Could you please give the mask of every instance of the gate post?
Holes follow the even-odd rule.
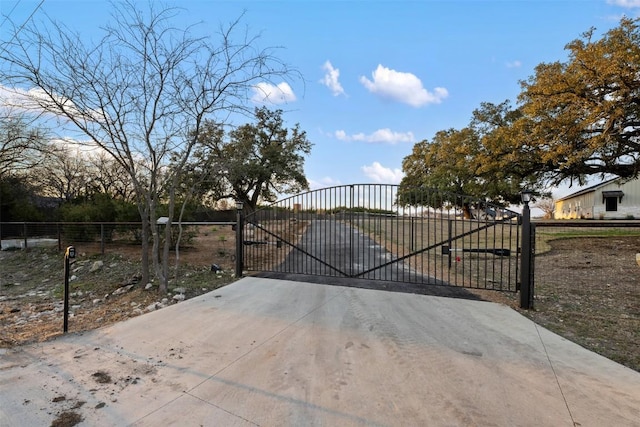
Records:
[[[531,232],[532,228],[530,218],[530,211],[529,204],[531,193],[526,190],[522,192],[522,199],[524,203],[522,214],[522,225],[521,248],[522,252],[521,257],[521,271],[520,300],[520,307],[524,309],[533,309],[533,297],[531,276],[532,258],[532,251]]]
[[[236,217],[236,252],[235,271],[235,275],[237,278],[242,277],[243,265],[243,230],[244,226],[243,221],[243,202],[237,200],[236,205],[237,214]]]

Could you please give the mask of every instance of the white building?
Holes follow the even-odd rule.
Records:
[[[636,179],[622,183],[620,178],[615,178],[581,190],[555,201],[554,219],[640,219],[640,179]]]

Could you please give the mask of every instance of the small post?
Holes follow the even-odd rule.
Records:
[[[243,202],[237,200],[236,205],[236,251],[235,274],[236,277],[242,277],[243,267],[243,227],[244,229],[243,220]]]
[[[69,299],[69,275],[70,259],[75,258],[75,248],[72,246],[68,246],[65,252],[64,261],[64,309],[63,332],[67,334],[68,328]]]
[[[530,202],[532,193],[527,190],[522,190],[522,200],[524,204],[522,214],[522,225],[521,248],[522,252],[521,257],[521,272],[520,301],[520,307],[524,309],[533,309],[533,301],[531,289],[531,231],[530,213],[529,202]]]
[[[105,251],[105,232],[104,223],[101,223],[100,226],[100,236],[101,241],[100,242],[101,254],[104,255]]]
[[[448,220],[448,237],[447,241],[448,243],[447,245],[449,249],[452,247],[452,230],[453,220],[449,219]],[[452,258],[451,251],[447,251],[448,257],[448,268],[451,269],[452,265]]]

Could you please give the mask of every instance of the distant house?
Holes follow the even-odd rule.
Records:
[[[554,219],[615,219],[640,218],[640,178],[622,183],[620,178],[615,178],[584,189],[555,201]]]

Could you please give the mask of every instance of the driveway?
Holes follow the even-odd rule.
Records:
[[[488,302],[249,277],[202,296],[89,333],[68,335],[49,342],[2,351],[0,362],[0,426],[49,425],[65,416],[80,416],[86,426],[161,425],[198,426],[364,425],[496,426],[637,426],[640,415],[640,374],[588,351],[540,327],[506,306]]]

